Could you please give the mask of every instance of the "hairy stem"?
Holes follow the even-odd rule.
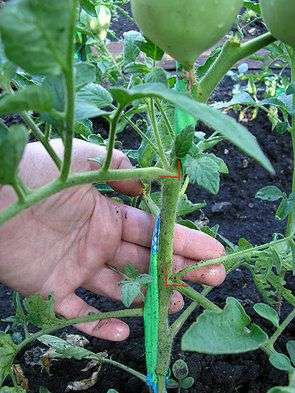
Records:
[[[163,184],[162,198],[161,221],[160,241],[159,245],[158,264],[159,299],[159,328],[158,357],[157,373],[159,386],[159,393],[166,393],[166,373],[169,368],[172,348],[173,338],[172,339],[169,323],[169,308],[172,291],[172,288],[165,285],[165,278],[172,273],[173,257],[173,244],[174,230],[176,218],[176,212],[178,197],[180,186],[180,181],[176,180],[165,180]]]
[[[196,302],[192,302],[181,314],[175,321],[171,326],[171,333],[173,337],[175,337],[181,329],[189,317],[200,305],[200,304]],[[205,297],[211,292],[213,288],[211,287],[206,287],[201,293],[201,295]]]
[[[141,317],[143,315],[143,311],[142,307],[137,309],[129,309],[102,313],[92,314],[77,318],[73,319],[66,320],[62,320],[59,324],[45,328],[38,332],[33,334],[20,343],[17,347],[16,355],[29,345],[31,344],[43,335],[51,334],[61,329],[74,325],[98,321],[113,318]]]
[[[183,286],[178,288],[178,289],[183,295],[192,300],[203,307],[205,309],[212,310],[218,312],[223,310],[208,299],[206,297],[207,294],[201,293],[193,289],[192,287],[188,286]],[[185,284],[184,283],[180,281],[177,283],[183,284]]]
[[[268,343],[269,348],[273,348],[275,343],[283,332],[285,330],[295,317],[295,307],[293,310],[280,325],[270,339]]]
[[[109,169],[111,165],[114,147],[115,146],[116,136],[117,125],[121,115],[123,108],[119,107],[116,111],[114,116],[111,120],[109,136],[107,154],[105,161],[102,168],[102,172],[106,173]]]
[[[19,178],[15,178],[13,183],[12,186],[18,198],[19,204],[22,204],[26,202],[27,196],[26,189],[22,182]]]
[[[163,169],[155,167],[149,168],[142,168],[127,170],[111,170],[106,173],[100,171],[96,172],[91,172],[77,173],[69,176],[65,183],[59,179],[58,179],[42,187],[26,196],[25,200],[20,203],[15,203],[11,205],[5,210],[0,213],[0,226],[24,210],[30,207],[63,190],[73,187],[86,184],[97,183],[106,183],[112,181],[135,180],[135,179],[142,180],[154,180],[164,176],[169,176],[174,175],[177,173],[172,173]]]
[[[239,61],[253,54],[259,50],[267,46],[275,41],[275,39],[270,33],[266,33],[245,43],[241,43],[231,37],[224,45],[219,55],[204,76],[200,79],[198,84],[193,89],[192,94],[195,99],[200,102],[206,102],[215,88],[229,70]]]
[[[57,167],[59,169],[61,169],[61,161],[57,154],[52,147],[49,142],[49,140],[43,133],[30,116],[26,112],[22,112],[20,115],[25,124],[29,127],[36,139],[40,141],[50,156]]]
[[[292,192],[295,192],[295,116],[293,113],[292,120],[292,127],[290,131],[292,140],[293,162],[293,166],[292,187]],[[295,230],[295,210],[294,208],[290,214],[289,213],[287,228],[287,236],[290,235],[294,234]],[[291,74],[291,83],[295,81],[295,50],[291,49],[290,50]],[[295,92],[293,95],[293,109],[295,109]]]
[[[62,166],[61,171],[60,179],[64,182],[66,181],[69,175],[71,166],[72,154],[73,141],[74,133],[75,111],[75,88],[74,65],[74,37],[77,14],[78,4],[78,0],[72,0],[72,6],[68,41],[67,56],[67,64],[66,68],[63,73],[64,73],[66,89],[66,111],[65,124],[64,147],[64,154]]]
[[[153,132],[158,146],[159,154],[160,159],[164,168],[169,168],[169,163],[167,159],[162,141],[157,122],[156,118],[155,111],[154,99],[151,98],[149,101],[148,110],[149,117],[151,122]]]

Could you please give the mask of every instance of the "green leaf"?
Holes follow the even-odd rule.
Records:
[[[27,142],[27,134],[26,130],[23,126],[19,125],[14,125],[8,129],[0,120],[0,184],[5,185],[13,184],[15,180],[18,170],[18,166],[20,162]]]
[[[54,310],[54,301],[53,297],[49,297],[48,300],[43,299],[40,295],[34,295],[25,299],[23,303],[27,314],[26,317],[27,321],[37,327],[42,328],[53,326],[60,324],[61,320],[56,317]]]
[[[198,352],[208,354],[233,354],[246,352],[255,350],[259,348],[267,342],[268,337],[264,331],[258,326],[252,323],[241,304],[235,298],[228,298],[224,310],[218,312],[210,310],[204,311],[186,332],[182,338],[182,350]]]
[[[161,68],[153,68],[150,72],[145,75],[145,79],[144,77],[146,83],[161,83],[167,86],[167,75],[165,71]]]
[[[291,387],[287,387],[287,386],[285,387],[281,386],[283,387],[278,386],[278,387],[271,388],[267,393],[295,393],[295,388]]]
[[[288,198],[284,197],[283,198],[276,212],[276,218],[279,220],[285,220],[292,211],[294,210],[295,206],[295,193],[291,193],[289,197]]]
[[[70,0],[52,0],[48,1],[40,0],[17,0],[7,4],[0,12],[0,32],[7,58],[28,72],[34,74],[60,74],[61,71],[68,68],[67,52],[68,46],[68,40],[71,39],[69,31],[73,2]]]
[[[14,360],[14,358],[16,355],[17,346],[14,344],[10,335],[0,332],[0,385],[1,387],[6,377],[10,374],[12,365]]]
[[[107,393],[118,393],[118,391],[114,389],[109,389]]]
[[[82,347],[76,346],[58,337],[50,335],[42,335],[38,340],[49,347],[54,349],[55,353],[54,355],[56,358],[80,360],[89,358],[93,357],[93,353]]]
[[[272,353],[269,358],[270,363],[276,368],[282,371],[285,371],[290,372],[293,368],[290,360],[286,355],[276,352],[274,353]]]
[[[6,61],[7,62],[1,64],[1,60],[0,63],[0,86],[6,90],[8,90],[10,87],[10,83],[11,81],[14,77],[16,73],[17,68],[13,63]]]
[[[266,201],[276,201],[284,197],[284,195],[283,193],[278,187],[274,186],[267,186],[263,188],[262,188],[256,193],[255,198],[257,198]]]
[[[176,136],[175,145],[175,152],[176,158],[181,159],[183,159],[188,153],[192,146],[194,137],[195,131],[193,126],[189,126],[185,128]]]
[[[0,114],[5,115],[23,112],[24,111],[45,112],[49,112],[53,107],[53,100],[48,90],[40,87],[32,86],[33,87],[28,87],[18,91],[14,94],[5,96],[0,101]]]
[[[134,62],[137,58],[140,52],[140,50],[138,46],[138,42],[143,41],[144,39],[141,33],[137,31],[131,31],[124,33],[124,42],[123,40],[124,48],[124,52],[123,50],[124,58],[125,62],[128,63]]]
[[[287,95],[291,95],[295,94],[295,82],[294,82],[290,84],[287,89],[286,92]]]
[[[77,92],[76,101],[76,120],[79,121],[90,118],[107,115],[108,116],[111,113],[100,109],[111,105],[113,100],[111,95],[106,89],[99,85],[93,84],[95,83],[90,83]]]
[[[45,387],[41,386],[39,389],[39,393],[52,393]]]
[[[172,367],[172,371],[176,379],[181,380],[187,377],[188,375],[188,367],[186,363],[186,362],[181,359],[178,359],[173,365]]]
[[[91,0],[80,0],[81,7],[90,15],[96,17],[97,17],[96,6],[96,4]]]
[[[254,305],[254,309],[256,312],[258,314],[263,318],[267,319],[269,321],[276,327],[280,326],[279,325],[279,316],[277,312],[277,311],[267,304],[263,303],[258,303]]]
[[[255,159],[266,169],[271,173],[274,173],[273,167],[268,159],[262,151],[255,137],[244,127],[239,124],[232,118],[207,105],[197,102],[185,95],[174,90],[170,90],[161,84],[145,84],[130,90],[115,88],[111,90],[114,99],[120,103],[120,105],[125,106],[137,99],[148,97],[157,97],[166,100],[193,116],[195,120],[204,122],[208,126],[219,132],[225,138],[251,157]]]
[[[80,89],[81,88],[88,84],[93,83],[96,81],[96,70],[95,65],[84,62],[80,62],[75,64],[75,81],[76,89]]]
[[[164,53],[164,51],[159,47],[151,41],[148,38],[144,37],[144,40],[140,40],[137,44],[140,50],[144,53],[150,58],[156,61],[161,61],[163,57]]]
[[[0,393],[26,393],[26,391],[20,387],[4,387],[0,388]]]
[[[220,181],[219,166],[214,159],[211,158],[210,155],[203,155],[198,158],[194,158],[189,155],[185,160],[184,165],[185,173],[189,176],[192,183],[195,183],[204,188],[213,194],[217,194],[219,190],[220,185]]]
[[[206,203],[192,203],[188,198],[186,194],[185,194],[178,200],[177,209],[177,216],[185,216],[194,212],[198,211],[206,206]]]
[[[193,377],[188,377],[184,379],[185,380],[180,381],[180,387],[183,389],[189,389],[194,385],[195,381]]]
[[[140,272],[136,269],[134,265],[130,264],[128,264],[124,266],[122,270],[122,273],[130,279],[133,280],[137,279],[140,275]]]
[[[295,367],[295,340],[292,340],[287,343],[287,349],[291,360]]]
[[[122,303],[123,303],[125,307],[130,307],[137,297],[140,296],[141,292],[141,287],[139,283],[131,281],[125,281],[121,282],[121,287]]]

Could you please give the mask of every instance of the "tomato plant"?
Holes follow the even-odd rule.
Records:
[[[134,15],[145,36],[135,31],[125,34],[123,56],[114,59],[107,50],[106,35],[110,33],[107,23],[101,36],[91,23],[98,15],[99,5],[112,9],[114,2],[97,2],[90,0],[52,0],[46,3],[42,0],[18,0],[5,6],[0,12],[1,53],[0,62],[0,116],[18,114],[23,123],[11,126],[0,122],[0,198],[3,187],[10,186],[18,200],[0,212],[0,225],[4,228],[7,222],[26,210],[64,189],[94,183],[101,192],[109,192],[105,183],[139,178],[145,185],[145,194],[139,199],[130,198],[129,203],[154,215],[155,221],[150,274],[140,274],[132,264],[120,271],[123,309],[92,314],[67,320],[55,315],[53,298],[44,299],[37,294],[25,299],[15,296],[16,315],[7,320],[8,329],[0,334],[0,392],[22,393],[25,386],[18,383],[19,370],[15,369],[16,357],[37,340],[51,349],[50,354],[54,359],[89,360],[99,369],[106,363],[130,373],[156,393],[165,393],[168,388],[190,389],[194,381],[188,374],[187,366],[179,359],[169,371],[174,340],[187,320],[198,307],[205,310],[185,332],[181,341],[182,351],[216,355],[242,353],[257,350],[263,351],[273,366],[289,374],[289,386],[272,388],[269,393],[294,393],[294,340],[287,344],[285,353],[277,352],[276,342],[295,316],[295,295],[286,287],[285,276],[294,272],[295,182],[289,196],[276,187],[264,187],[255,196],[266,201],[279,201],[277,217],[287,220],[286,233],[267,243],[255,246],[242,238],[237,246],[228,242],[227,255],[193,264],[176,273],[173,272],[173,235],[176,221],[198,230],[196,224],[186,219],[187,215],[202,208],[205,204],[191,202],[185,194],[190,183],[217,195],[222,175],[229,174],[226,164],[210,150],[225,139],[268,171],[274,173],[272,165],[251,133],[235,120],[207,103],[217,85],[236,62],[275,42],[275,38],[269,32],[243,43],[238,36],[230,35],[206,63],[195,70],[193,66],[197,56],[213,45],[227,33],[241,6],[241,0],[210,1],[175,1],[162,0],[152,1],[131,0]],[[118,362],[105,353],[95,353],[74,342],[54,336],[55,332],[68,326],[116,317],[121,318],[144,317],[146,346],[147,375]],[[213,288],[205,287],[199,292],[185,280],[187,273],[220,263],[230,272],[242,266],[250,271],[263,301],[255,305],[254,311],[271,324],[274,332],[270,335],[260,326],[254,323],[238,299],[229,296],[223,309],[207,298]],[[40,141],[60,172],[54,181],[36,190],[29,190],[19,174],[19,165],[29,136]],[[72,174],[71,169],[74,136],[105,146],[107,154],[98,171]],[[133,169],[119,170],[110,169],[118,135],[126,130],[127,124],[141,139],[140,149],[125,151],[137,164]],[[295,93],[295,55],[292,48],[285,47],[284,53],[292,67],[292,78],[286,92],[292,102],[285,106],[276,99],[262,104],[252,98],[251,105],[280,107],[295,149],[294,97]],[[168,311],[171,295],[175,287],[191,302],[172,324],[169,319]],[[169,74],[157,64],[165,51],[174,56],[189,73],[180,66],[176,76]],[[109,126],[108,140],[94,132],[92,119],[98,119]],[[53,135],[61,136],[65,154],[61,159],[50,142]],[[148,289],[144,307],[130,308],[134,300],[143,294],[143,288]],[[283,318],[275,305],[284,302],[290,306],[290,313]],[[214,131],[205,135],[194,131],[201,122]],[[82,385],[86,388],[96,385],[98,371]],[[10,323],[19,328],[18,336],[10,335]],[[288,36],[273,32],[276,36],[291,44]],[[202,228],[211,235],[216,236],[215,228]],[[272,17],[276,15],[270,6],[267,12]],[[3,386],[12,382],[15,387]],[[253,12],[259,12],[257,3]]]

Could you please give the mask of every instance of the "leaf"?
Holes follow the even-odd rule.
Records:
[[[263,318],[267,319],[269,321],[276,327],[280,326],[279,325],[279,316],[276,310],[267,304],[263,303],[259,303],[254,305],[254,309],[256,312],[258,314]]]
[[[140,52],[140,50],[138,46],[138,42],[143,41],[144,39],[141,33],[137,31],[131,31],[124,33],[123,38],[124,36],[124,42],[123,40],[124,48],[124,52],[123,50],[124,58],[125,62],[128,63],[134,62],[137,58]]]
[[[185,173],[189,176],[192,183],[195,183],[204,188],[213,194],[217,194],[219,190],[220,185],[220,181],[219,166],[209,155],[203,155],[198,158],[194,158],[190,156],[187,157],[184,164]]]
[[[295,367],[295,340],[292,340],[287,343],[287,349],[291,360]]]
[[[144,37],[144,40],[140,40],[137,44],[140,50],[153,60],[157,61],[161,61],[163,57],[164,53],[164,51],[159,47],[151,41],[148,38]]]
[[[18,0],[7,4],[0,12],[0,32],[7,58],[28,72],[34,74],[60,74],[61,71],[68,68],[67,52],[68,46],[68,40],[72,38],[69,33],[70,22],[73,3],[71,0],[52,0],[48,1],[40,0]]]
[[[96,81],[96,70],[95,65],[84,62],[80,62],[75,64],[75,81],[76,89],[80,89],[81,88],[88,84],[93,83]]]
[[[173,375],[174,375],[176,379],[181,380],[187,377],[188,375],[188,367],[186,363],[186,362],[181,359],[179,359],[173,364],[172,369]]]
[[[4,387],[0,388],[0,393],[26,393],[26,391],[20,387]]]
[[[49,335],[42,335],[38,340],[49,347],[54,349],[55,353],[54,356],[58,358],[66,359],[70,359],[81,360],[86,358],[88,359],[93,357],[93,353],[82,347],[77,346],[73,345],[62,339],[58,337]]]
[[[178,200],[177,209],[177,216],[185,216],[187,215],[195,212],[198,211],[206,206],[206,203],[194,203],[189,200],[186,194],[185,194]]]
[[[167,86],[167,75],[165,71],[161,68],[153,68],[150,72],[146,74],[144,79],[146,83],[161,83],[166,86]]]
[[[136,269],[134,265],[130,264],[128,264],[124,266],[122,270],[122,273],[130,279],[133,280],[137,279],[140,275],[140,272]]]
[[[45,387],[41,386],[39,389],[39,393],[52,393]]]
[[[19,125],[14,125],[8,129],[0,120],[0,184],[4,185],[8,185],[12,184],[15,180],[18,170],[18,166],[20,162],[27,142],[27,134],[26,130],[23,126]]]
[[[114,389],[109,389],[107,393],[118,393],[118,391]]]
[[[57,326],[62,321],[56,317],[54,310],[54,301],[53,297],[49,297],[48,300],[43,299],[40,295],[34,295],[25,299],[23,303],[27,314],[26,318],[27,322],[28,322],[40,328],[43,328],[53,326]]]
[[[22,89],[18,91],[12,95],[4,96],[0,101],[0,114],[5,115],[23,112],[24,111],[45,112],[49,112],[53,107],[53,100],[48,90],[40,87],[33,86]]]
[[[103,111],[100,109],[111,105],[113,100],[111,95],[106,89],[99,85],[93,83],[89,83],[77,92],[76,101],[76,120],[80,121],[86,119],[101,116],[108,115],[112,112]]]
[[[194,137],[195,131],[193,126],[189,126],[185,128],[176,136],[175,145],[175,152],[176,158],[181,159],[183,159],[188,153],[192,146]]]
[[[180,387],[183,389],[189,389],[194,385],[195,381],[193,377],[188,377],[184,379],[185,380],[180,381]]]
[[[206,354],[236,354],[255,350],[259,348],[267,342],[268,337],[264,331],[258,326],[252,323],[241,304],[235,299],[231,297],[227,299],[225,309],[219,312],[208,310],[204,311],[185,333],[182,339],[182,350],[198,352]]]
[[[139,283],[131,281],[125,281],[121,282],[121,288],[122,302],[126,308],[130,307],[137,297],[140,296],[141,292],[141,287]]]
[[[281,201],[280,205],[279,205],[275,215],[278,220],[285,220],[295,207],[295,193],[291,193],[289,197],[288,198],[284,197],[283,198]]]
[[[290,360],[286,355],[276,352],[270,355],[269,360],[272,365],[279,370],[284,371],[290,372],[293,368]]]
[[[12,340],[11,335],[0,332],[0,385],[1,387],[6,377],[10,374],[12,365],[16,354],[17,347]]]
[[[262,188],[256,193],[255,198],[260,199],[266,201],[276,201],[284,197],[284,195],[283,193],[278,187],[274,186],[267,186],[263,188]]]
[[[287,386],[285,387],[281,386],[283,387],[278,386],[278,387],[271,388],[267,393],[295,393],[295,388],[291,387],[287,387]]]
[[[95,9],[96,4],[94,4],[92,0],[80,0],[81,7],[90,15],[96,17],[98,17],[97,16],[96,7]]]
[[[185,95],[174,90],[170,90],[161,84],[144,84],[136,87],[130,90],[119,88],[113,88],[111,92],[115,100],[119,102],[123,107],[135,100],[147,97],[157,97],[166,100],[193,116],[195,120],[204,122],[208,126],[219,132],[225,138],[251,157],[255,159],[266,169],[271,173],[275,172],[270,162],[261,149],[255,137],[244,127],[228,116],[207,105],[197,102]]]
[[[292,95],[295,94],[295,82],[292,82],[288,87],[286,91],[287,96],[288,95]]]

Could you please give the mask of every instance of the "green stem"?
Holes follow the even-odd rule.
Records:
[[[159,130],[156,118],[155,111],[154,101],[155,100],[151,99],[149,100],[148,111],[149,117],[151,122],[152,128],[158,147],[159,152],[159,156],[164,168],[166,169],[170,166],[166,156],[164,148]]]
[[[244,43],[239,43],[235,38],[230,38],[224,45],[219,55],[204,76],[199,81],[198,85],[193,88],[192,96],[199,102],[206,102],[215,88],[229,70],[239,61],[253,54],[259,50],[267,46],[275,41],[275,39],[269,32]]]
[[[159,293],[159,322],[158,335],[159,339],[158,344],[158,361],[157,372],[159,387],[158,385],[159,393],[166,393],[166,373],[169,368],[170,364],[173,340],[169,324],[169,308],[172,291],[172,288],[165,285],[165,278],[172,273],[173,257],[173,246],[174,230],[176,218],[176,212],[180,185],[180,181],[176,180],[165,180],[163,184],[162,197],[161,224],[158,259],[158,271]]]
[[[40,141],[50,156],[57,167],[59,169],[61,169],[61,161],[60,159],[50,144],[48,139],[43,133],[33,120],[26,112],[22,112],[20,115],[25,124],[29,127],[36,139]]]
[[[94,322],[112,318],[121,318],[138,317],[143,316],[143,311],[142,307],[137,309],[130,309],[100,313],[88,315],[81,317],[73,319],[66,320],[62,320],[58,325],[52,326],[45,328],[38,332],[33,334],[18,345],[17,348],[16,355],[23,351],[24,348],[31,344],[39,338],[44,335],[51,334],[59,330],[70,326],[92,322]]]
[[[292,140],[293,164],[292,187],[292,192],[295,192],[295,116],[293,113],[292,118],[292,127],[290,131]],[[290,214],[289,213],[287,228],[287,236],[290,235],[294,234],[295,230],[295,210],[294,208]],[[291,49],[290,50],[291,74],[291,83],[295,83],[295,50]],[[293,94],[293,111],[295,108],[295,94]]]
[[[163,118],[167,129],[169,133],[170,137],[174,139],[175,135],[175,131],[167,115],[165,110],[164,109],[160,100],[156,100],[156,105],[159,111]]]
[[[115,146],[116,136],[117,125],[121,115],[123,108],[119,107],[116,111],[114,116],[112,120],[111,120],[109,136],[108,145],[107,155],[104,163],[102,168],[102,172],[104,172],[104,173],[108,171],[111,165],[114,147]]]
[[[191,314],[201,305],[196,302],[193,302],[187,307],[175,321],[171,326],[171,333],[173,337],[175,337],[181,329]],[[211,287],[207,287],[200,293],[205,297],[211,292],[213,288]]]
[[[111,365],[124,371],[125,371],[141,380],[141,381],[145,383],[146,381],[146,376],[139,372],[121,363],[115,361],[111,359],[107,359],[99,359],[103,362]]]
[[[73,142],[74,134],[75,112],[75,88],[74,65],[74,37],[78,6],[78,0],[73,0],[72,5],[70,21],[70,26],[68,36],[67,61],[67,66],[63,73],[64,73],[66,90],[66,108],[65,125],[64,148],[64,156],[61,170],[60,179],[64,182],[66,181],[69,175],[71,167],[72,153]]]
[[[14,190],[17,195],[19,203],[17,204],[23,204],[25,203],[27,199],[27,195],[25,191],[25,186],[24,186],[19,178],[15,178],[13,184],[12,182],[12,186]]]
[[[268,343],[269,348],[273,348],[275,343],[283,332],[285,330],[295,317],[295,307],[293,310],[287,317],[280,325],[270,339]]]
[[[195,264],[191,265],[184,269],[173,275],[172,278],[179,279],[185,277],[189,273],[195,271],[214,265],[218,265],[223,264],[227,272],[232,268],[233,262],[236,267],[239,263],[239,260],[241,264],[244,259],[248,259],[265,250],[272,246],[275,246],[285,242],[289,241],[291,237],[287,237],[282,239],[267,243],[244,250],[236,252],[217,258],[209,260],[199,262]]]
[[[106,173],[100,171],[94,172],[77,173],[69,176],[69,177],[65,183],[59,179],[42,187],[28,195],[22,203],[16,203],[11,205],[5,210],[0,213],[0,226],[24,210],[65,189],[86,184],[97,183],[105,183],[113,181],[135,180],[155,180],[164,176],[170,176],[175,174],[160,168],[154,167],[149,168],[140,168],[129,170],[111,170]]]
[[[205,309],[206,309],[218,312],[222,311],[223,310],[208,299],[205,297],[207,296],[202,293],[198,292],[191,287],[187,285],[188,286],[183,286],[178,288],[179,292],[180,292],[185,296],[200,305]],[[180,281],[176,283],[183,284],[185,283],[181,281]]]

